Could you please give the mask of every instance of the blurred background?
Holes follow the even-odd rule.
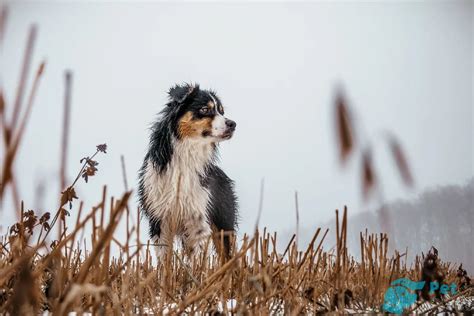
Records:
[[[284,246],[296,229],[295,191],[298,195],[300,242],[307,242],[318,226],[333,228],[334,210],[348,206],[349,234],[356,255],[359,230],[381,231],[376,211],[384,204],[392,215],[389,237],[402,253],[407,245],[412,253],[426,252],[432,244],[439,248],[441,259],[463,262],[474,270],[472,242],[474,218],[473,147],[473,3],[469,1],[428,2],[324,3],[102,3],[8,2],[8,17],[1,56],[1,80],[8,105],[14,99],[29,27],[33,22],[39,27],[33,66],[45,59],[47,64],[15,169],[25,207],[51,211],[57,207],[60,188],[58,179],[63,109],[65,69],[73,73],[71,127],[67,169],[70,183],[80,168],[79,159],[95,152],[95,144],[108,143],[108,154],[99,156],[98,174],[86,184],[81,181],[75,189],[87,210],[101,200],[103,186],[107,184],[108,192],[118,196],[124,191],[120,158],[124,154],[129,186],[136,188],[137,174],[147,148],[150,125],[166,102],[168,87],[181,82],[194,82],[217,91],[226,107],[226,115],[238,123],[235,137],[220,146],[221,166],[235,182],[240,205],[240,235],[253,231],[258,213],[262,178],[264,183],[260,226],[278,232]],[[366,201],[362,198],[361,161],[355,155],[342,167],[338,154],[334,121],[334,96],[337,88],[343,88],[362,145],[371,145],[380,188],[379,195]],[[403,147],[415,181],[414,188],[406,188],[401,181],[390,152],[384,140],[385,130],[395,134]],[[9,201],[5,201],[0,215],[2,232],[17,219]],[[143,237],[147,234],[146,222],[142,220]],[[70,212],[75,220],[76,205]]]

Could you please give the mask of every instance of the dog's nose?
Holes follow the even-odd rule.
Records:
[[[226,125],[229,129],[234,130],[235,130],[236,126],[236,122],[232,120],[228,120],[230,119],[226,120]]]

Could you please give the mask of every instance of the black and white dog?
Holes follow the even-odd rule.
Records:
[[[189,254],[196,250],[202,250],[209,236],[214,232],[224,231],[224,251],[228,257],[230,249],[230,239],[229,234],[237,229],[237,204],[232,181],[216,164],[218,143],[231,138],[237,123],[224,117],[224,107],[215,92],[200,89],[198,85],[183,84],[174,86],[169,92],[169,101],[152,127],[149,148],[139,175],[139,200],[142,211],[149,218],[150,234],[155,243],[172,247],[175,236],[180,238],[185,249]],[[159,254],[164,252],[160,246]]]

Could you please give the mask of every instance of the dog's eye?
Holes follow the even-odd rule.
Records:
[[[209,109],[207,106],[205,107],[200,108],[199,112],[202,114],[207,114],[209,113]]]

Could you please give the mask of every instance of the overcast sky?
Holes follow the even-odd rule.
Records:
[[[92,3],[10,3],[8,20],[1,62],[2,79],[8,104],[13,104],[29,24],[37,23],[39,30],[33,66],[46,58],[47,64],[24,141],[15,168],[26,207],[34,207],[36,185],[44,181],[48,192],[42,203],[43,209],[53,209],[57,204],[60,132],[62,123],[63,83],[64,69],[73,71],[72,118],[68,172],[70,181],[80,167],[79,159],[93,152],[97,144],[106,142],[109,147],[108,153],[98,157],[100,173],[87,184],[80,182],[76,188],[88,208],[100,201],[102,185],[107,184],[110,192],[117,196],[124,191],[119,156],[125,155],[129,185],[136,186],[137,174],[147,147],[150,124],[166,102],[168,88],[176,82],[199,82],[203,88],[215,88],[225,105],[227,116],[238,123],[235,137],[221,146],[221,166],[235,182],[240,204],[241,232],[252,231],[257,215],[261,178],[265,179],[264,199],[261,223],[272,230],[287,231],[295,227],[294,191],[298,190],[301,225],[311,228],[334,217],[334,209],[347,205],[353,214],[371,207],[361,200],[359,160],[353,158],[344,170],[340,167],[335,140],[332,102],[336,85],[342,85],[357,117],[357,125],[365,143],[369,140],[376,146],[375,160],[386,199],[410,198],[428,187],[445,184],[462,184],[473,175],[473,2],[430,2],[423,3],[344,4],[340,3],[254,4]],[[395,133],[405,148],[417,184],[414,190],[406,190],[401,183],[383,139],[385,129]],[[2,225],[9,225],[16,217],[2,211]]]

